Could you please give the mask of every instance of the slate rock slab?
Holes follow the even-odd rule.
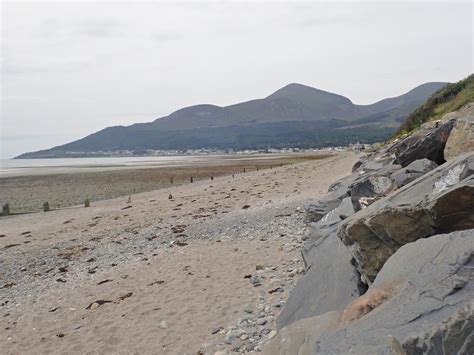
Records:
[[[306,267],[306,271],[292,291],[284,307],[277,320],[277,328],[279,329],[295,321],[336,310],[342,310],[352,300],[360,295],[360,276],[351,263],[352,256],[348,249],[337,237],[335,233],[335,227],[327,227],[324,231],[315,227],[312,237],[306,242],[302,252]]]
[[[416,160],[424,158],[427,158],[439,164],[445,163],[444,152],[445,146],[455,122],[455,119],[449,119],[447,120],[441,120],[437,125],[437,127],[421,127],[414,133],[396,143],[392,148],[396,157],[396,163],[401,165],[404,167]]]
[[[474,153],[469,153],[461,156],[435,169],[382,199],[359,211],[342,222],[337,235],[351,251],[357,268],[365,282],[370,285],[385,262],[398,248],[407,243],[436,234],[458,230],[474,228]]]
[[[404,245],[385,264],[367,293],[392,288],[392,293],[388,295],[379,303],[374,299],[366,303],[368,312],[344,325],[338,330],[329,330],[320,336],[313,350],[315,354],[386,354],[390,353],[403,354],[472,354],[474,347],[473,329],[474,323],[472,310],[474,290],[474,229],[435,236]],[[339,316],[339,321],[355,309],[351,305]],[[354,300],[353,305],[360,305],[359,300]]]

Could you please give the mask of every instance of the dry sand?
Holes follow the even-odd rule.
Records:
[[[213,354],[218,350],[258,351],[263,341],[273,334],[274,321],[302,270],[300,246],[304,238],[303,207],[308,200],[319,198],[325,194],[330,183],[348,174],[357,157],[351,153],[341,153],[326,159],[305,162],[273,169],[238,175],[234,178],[228,176],[133,195],[129,204],[125,197],[93,203],[90,208],[74,207],[55,211],[0,218],[0,354],[44,353],[119,354]]]

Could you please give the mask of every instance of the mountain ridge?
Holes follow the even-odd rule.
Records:
[[[236,149],[271,147],[283,147],[298,143],[294,136],[300,136],[306,142],[306,146],[325,146],[331,143],[324,138],[324,132],[333,137],[334,144],[344,144],[349,138],[369,142],[385,137],[388,129],[395,130],[401,121],[430,95],[446,83],[430,82],[418,86],[402,95],[381,100],[369,105],[357,105],[344,96],[297,83],[288,84],[263,98],[246,101],[226,106],[219,106],[211,104],[200,104],[181,108],[166,116],[144,123],[137,123],[127,126],[111,126],[75,141],[49,149],[23,154],[15,158],[44,158],[69,156],[73,153],[110,152],[122,150],[135,151],[167,149],[194,149],[203,148]],[[344,134],[332,131],[342,126],[359,125],[359,130],[344,139]],[[305,132],[302,122],[307,125],[309,131]],[[281,134],[286,130],[290,139]],[[308,137],[312,131],[314,139]]]

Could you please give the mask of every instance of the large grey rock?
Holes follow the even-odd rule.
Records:
[[[335,235],[336,224],[330,222],[324,225],[313,226],[312,238],[306,242],[302,252],[306,267],[306,271],[292,291],[285,306],[277,319],[277,328],[281,328],[295,321],[336,310],[342,310],[350,301],[359,296],[360,277],[351,262],[352,257],[349,251]]]
[[[359,178],[351,185],[350,194],[352,203],[355,210],[359,210],[366,207],[377,200],[379,198],[386,195],[394,189],[394,185],[391,179],[385,176],[380,176],[377,174],[372,175],[366,175]]]
[[[355,259],[355,263],[365,282],[369,284],[373,281],[386,260],[399,248],[404,244],[439,233],[457,230],[474,228],[474,152],[462,156],[433,170],[400,189],[393,192],[385,198],[374,203],[343,221],[338,231],[338,235],[345,245],[349,247]]]
[[[447,141],[444,151],[444,156],[446,160],[450,160],[463,153],[474,150],[474,104],[472,103],[459,111],[459,116],[456,121]]]
[[[406,167],[392,173],[390,177],[393,181],[396,188],[399,188],[420,177],[421,176],[434,169],[439,165],[435,163],[428,159],[424,158],[424,159],[415,160]]]
[[[444,152],[444,148],[454,124],[455,120],[453,119],[445,119],[434,124],[430,123],[427,125],[423,126],[412,134],[401,140],[394,145],[392,149],[396,157],[396,162],[404,167],[408,165],[412,162],[419,159],[427,158],[439,164],[445,163]]]
[[[262,350],[262,355],[298,355],[311,354],[313,351],[314,345],[316,341],[328,327],[337,320],[338,312],[334,311],[317,316],[298,320],[288,326],[282,328],[272,340],[265,344]]]
[[[337,207],[341,202],[341,200],[334,198],[328,198],[323,200],[309,203],[305,208],[305,223],[318,222],[322,218],[330,211]]]
[[[354,301],[339,317],[339,329],[335,331],[328,330],[320,336],[314,348],[315,354],[386,354],[390,353],[407,354],[472,354],[474,349],[472,303],[474,292],[474,230],[466,230],[443,235],[438,235],[407,244],[399,249],[385,264],[367,294]]]

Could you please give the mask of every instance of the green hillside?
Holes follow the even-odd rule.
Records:
[[[445,114],[459,109],[468,103],[474,101],[474,74],[471,74],[470,76],[456,83],[447,84],[442,88],[436,92],[423,104],[407,117],[404,123],[398,129],[394,136],[395,137],[411,132],[422,124],[426,122],[439,119]]]

